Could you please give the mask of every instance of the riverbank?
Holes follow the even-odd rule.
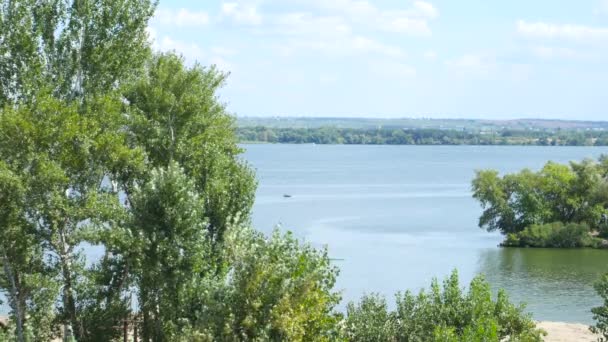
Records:
[[[583,324],[575,323],[553,322],[543,321],[538,323],[538,327],[544,329],[548,334],[543,341],[550,342],[589,342],[597,340],[598,336],[593,334],[589,330],[589,326]],[[8,318],[5,316],[0,316],[0,326],[6,324]]]
[[[538,327],[544,329],[548,334],[543,341],[550,342],[570,342],[587,341],[589,342],[597,340],[599,336],[595,335],[589,331],[589,326],[583,324],[575,323],[551,322],[544,321],[538,323]]]

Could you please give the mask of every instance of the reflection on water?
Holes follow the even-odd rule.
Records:
[[[485,274],[487,279],[497,288],[501,287],[506,289],[514,300],[527,302],[529,312],[542,312],[542,319],[549,320],[565,320],[590,323],[590,308],[598,305],[600,301],[594,292],[593,285],[600,275],[608,271],[608,250],[564,250],[542,249],[515,249],[507,248],[481,251],[479,259],[479,272]]]

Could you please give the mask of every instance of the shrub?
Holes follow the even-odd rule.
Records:
[[[466,294],[459,284],[458,275],[455,270],[450,277],[445,280],[442,287],[434,280],[428,292],[422,291],[417,296],[409,292],[397,295],[395,311],[388,312],[384,299],[374,295],[364,297],[359,305],[349,304],[344,326],[345,339],[351,341],[473,341],[477,340],[490,341],[541,341],[544,332],[536,328],[535,324],[529,315],[524,313],[524,307],[510,303],[505,292],[500,291],[494,301],[489,284],[480,275],[472,280]]]
[[[561,248],[597,247],[598,239],[590,235],[590,229],[588,225],[580,223],[571,223],[565,224],[560,222],[550,223],[551,224],[532,225],[517,233],[508,234],[506,239],[503,243],[503,246],[518,247]]]
[[[598,340],[601,342],[608,341],[608,274],[606,274],[594,285],[595,289],[598,294],[603,300],[603,305],[592,309],[593,318],[597,323],[589,329],[596,334],[600,334],[602,337]]]
[[[344,323],[345,327],[345,339],[351,341],[367,342],[384,341],[391,341],[395,334],[398,325],[394,315],[388,311],[386,299],[377,294],[373,294],[364,296],[359,304],[349,303],[347,307],[347,317]]]
[[[340,295],[332,290],[338,271],[331,263],[326,250],[318,250],[307,244],[299,242],[291,233],[283,234],[277,231],[267,238],[261,234],[248,229],[235,229],[227,234],[226,242],[231,266],[230,271],[226,277],[217,281],[211,281],[205,286],[201,286],[205,293],[199,293],[200,299],[198,318],[197,333],[211,340],[230,341],[334,341],[340,316],[333,310],[340,299]]]

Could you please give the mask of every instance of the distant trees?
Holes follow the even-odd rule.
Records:
[[[605,146],[608,141],[608,132],[600,131],[561,131],[557,132],[522,130],[517,131],[507,130],[496,132],[487,132],[420,128],[421,129],[406,129],[391,127],[377,129],[324,127],[316,128],[274,128],[260,126],[256,127],[239,127],[238,132],[239,141],[245,142],[290,143],[298,144],[305,143],[328,144],[359,144],[382,145],[518,145],[561,146]]]
[[[497,230],[508,236],[507,245],[520,244],[531,246],[543,247],[546,242],[546,247],[568,244],[559,240],[568,236],[575,237],[584,225],[587,236],[593,229],[601,233],[603,228],[601,223],[602,215],[607,213],[608,203],[605,191],[608,186],[608,164],[604,156],[599,161],[585,160],[579,163],[571,162],[568,166],[549,162],[538,173],[526,169],[521,172],[500,177],[496,171],[490,170],[478,171],[472,183],[473,197],[479,201],[484,210],[479,220],[479,226],[490,231]],[[588,238],[578,237],[578,242],[570,241],[575,245],[587,244],[594,245]],[[542,244],[539,240],[546,240]]]

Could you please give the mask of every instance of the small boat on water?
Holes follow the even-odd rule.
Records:
[[[284,194],[283,197],[286,198],[290,198],[293,196],[289,194]]]

